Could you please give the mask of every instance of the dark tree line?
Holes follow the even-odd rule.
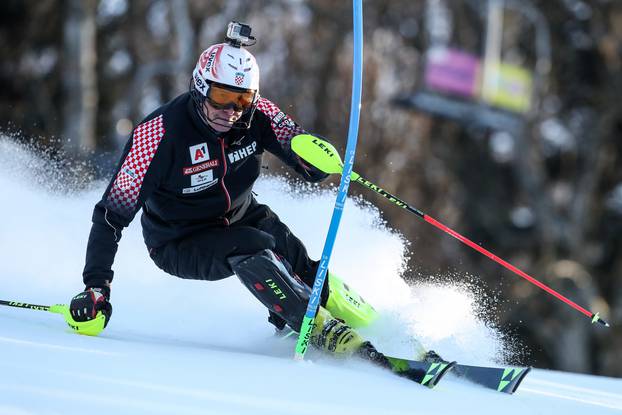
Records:
[[[415,93],[422,88],[422,75],[429,47],[440,39],[477,55],[486,48],[488,1],[394,0],[387,2],[364,2],[365,36],[365,67],[362,115],[356,170],[382,186],[588,308],[602,311],[614,325],[609,331],[590,325],[583,316],[463,245],[367,192],[352,187],[382,209],[385,219],[412,243],[407,279],[424,280],[453,270],[478,276],[491,293],[499,293],[504,300],[496,319],[500,327],[509,327],[529,342],[531,364],[547,367],[622,376],[622,364],[616,354],[622,346],[622,279],[622,168],[622,104],[622,4],[612,0],[533,0],[529,2],[506,1],[503,11],[502,58],[544,75],[535,84],[531,111],[519,116],[520,134],[486,126],[478,116],[467,122],[426,111],[396,105],[396,97]],[[222,39],[227,21],[240,20],[251,24],[259,42],[252,48],[262,70],[261,94],[279,103],[309,130],[328,137],[343,151],[347,132],[351,78],[351,3],[322,0],[305,1],[93,0],[4,1],[0,3],[0,128],[20,140],[32,140],[80,160],[112,160],[133,126],[156,106],[186,90],[195,59],[205,47]],[[543,60],[538,32],[546,29],[550,56]]]

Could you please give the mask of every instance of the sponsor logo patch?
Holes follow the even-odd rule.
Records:
[[[209,51],[204,51],[201,55],[199,60],[201,69],[205,69],[207,63],[209,58]]]
[[[275,125],[279,125],[282,122],[286,115],[281,111],[279,111],[273,118],[272,120]]]
[[[190,176],[191,180],[191,186],[197,186],[205,184],[214,180],[213,174],[213,170],[208,170],[208,171],[196,174],[194,174]]]
[[[219,50],[219,48],[215,47],[210,50],[206,51],[201,55],[200,62],[201,68],[205,70],[209,71],[214,63],[215,58]]]
[[[209,160],[209,154],[206,142],[200,144],[189,147],[190,156],[192,164],[196,164],[204,162]]]
[[[284,127],[291,128],[295,125],[294,124],[293,122],[284,112],[280,111],[272,118],[272,122],[276,127],[280,128]]]
[[[186,175],[190,175],[202,172],[206,170],[209,170],[219,166],[219,160],[217,159],[212,159],[214,160],[209,160],[196,166],[186,167],[183,168],[183,174]]]
[[[252,143],[242,148],[232,152],[228,154],[228,156],[230,163],[233,163],[243,159],[255,153],[257,148],[257,144],[254,140]]]
[[[120,189],[126,190],[130,189],[134,183],[137,178],[137,174],[129,167],[124,167],[121,171],[118,177],[118,185]]]
[[[201,94],[205,96],[207,93],[207,86],[206,84],[201,77],[198,71],[197,72],[196,68],[193,74],[195,87],[201,92]]]
[[[183,188],[182,191],[183,194],[190,194],[202,191],[207,189],[216,184],[219,180],[215,179],[213,181],[197,186],[187,188]]]
[[[201,56],[200,61],[200,65],[204,72],[211,72],[214,77],[218,79],[217,66],[219,65],[220,57],[223,47],[222,45],[217,45],[208,50]]]

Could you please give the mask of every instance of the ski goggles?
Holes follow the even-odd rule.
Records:
[[[231,109],[242,112],[251,108],[254,102],[256,94],[256,91],[246,90],[234,90],[212,83],[208,89],[207,100],[212,107],[220,110],[227,109]]]

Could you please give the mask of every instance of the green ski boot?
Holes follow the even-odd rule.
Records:
[[[319,349],[337,357],[347,357],[356,353],[366,341],[353,329],[341,320],[333,317],[325,308],[319,307],[311,334],[310,342]]]

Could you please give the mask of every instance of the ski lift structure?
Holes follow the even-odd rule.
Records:
[[[461,44],[466,42],[455,34],[452,12],[444,0],[428,0],[426,6],[425,24],[427,37],[427,43],[419,73],[415,92],[409,95],[396,97],[394,101],[399,106],[422,111],[454,120],[466,126],[498,131],[505,131],[516,137],[522,135],[526,124],[538,113],[538,102],[550,70],[551,54],[548,25],[542,15],[528,0],[480,0],[464,1],[462,6],[472,13],[480,23],[479,31],[483,36],[476,32],[471,45]],[[514,30],[518,26],[521,32],[530,31],[528,37],[521,33],[520,47],[515,43],[508,53],[504,47],[504,31],[506,20],[511,20]],[[525,49],[524,37],[530,41]],[[452,0],[451,4],[454,9],[457,3]]]

